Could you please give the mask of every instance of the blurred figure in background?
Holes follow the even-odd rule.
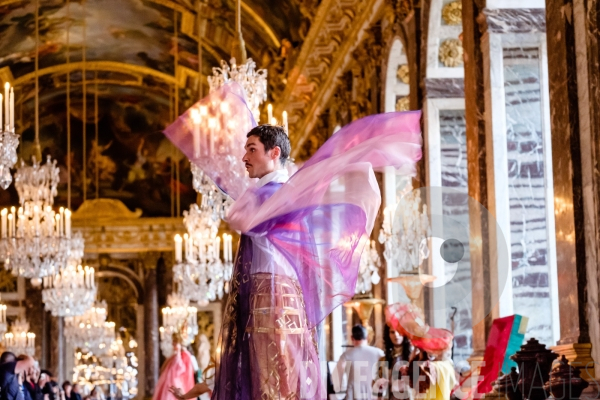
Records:
[[[348,385],[346,395],[346,400],[362,399],[369,400],[373,398],[373,390],[374,372],[381,358],[385,356],[383,350],[369,345],[367,341],[367,330],[361,325],[355,325],[352,329],[352,340],[354,347],[347,350],[342,354],[332,375],[334,382],[334,387],[339,388],[340,384],[343,380],[344,373],[348,371]],[[349,363],[349,368],[346,367]]]

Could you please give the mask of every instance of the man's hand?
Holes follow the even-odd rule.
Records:
[[[178,400],[182,400],[183,398],[183,394],[180,388],[179,388],[172,386],[169,389],[169,390]]]

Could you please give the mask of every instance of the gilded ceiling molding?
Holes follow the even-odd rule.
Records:
[[[249,6],[245,2],[241,2],[242,11],[245,12],[262,28],[273,43],[273,44],[278,50],[281,46],[281,41],[279,40],[274,32],[266,22]]]
[[[258,24],[271,41],[276,48],[280,48],[281,43],[274,32],[266,22],[248,5],[244,2],[241,2],[242,11],[246,13]],[[197,36],[184,32],[184,25],[187,18],[188,22],[191,18],[194,24],[196,20],[195,15],[198,13],[171,0],[148,0],[150,1],[178,11],[182,14],[182,26],[181,31],[191,37],[195,37],[197,41]]]
[[[1,68],[0,69],[0,82],[3,88],[4,83],[7,82],[11,83],[12,86],[13,85],[14,77],[11,70],[10,71],[10,67],[6,66]]]
[[[25,1],[21,0],[0,0],[0,7],[16,3],[23,2]]]
[[[150,218],[141,218],[141,210],[131,211],[120,201],[115,199],[98,199],[94,200],[87,200],[78,210],[73,213],[73,227],[82,232],[86,245],[85,254],[156,252],[173,250],[173,236],[185,230],[182,218],[170,218],[166,217]]]
[[[62,74],[74,71],[82,70],[84,66],[87,71],[95,70],[100,71],[117,72],[130,74],[135,76],[141,80],[146,76],[151,76],[167,83],[173,84],[177,83],[176,77],[155,70],[148,67],[113,61],[91,61],[81,62],[82,61],[65,64],[60,64],[38,70],[39,76],[61,73]],[[30,81],[35,79],[35,72],[31,72],[20,77],[14,80],[14,86],[22,85]]]
[[[362,41],[366,29],[382,15],[385,4],[385,0],[374,0],[370,2],[365,2],[361,0],[340,0],[321,3],[316,19],[322,18],[319,25],[313,23],[308,34],[313,34],[313,27],[316,31],[310,43],[306,41],[302,48],[302,52],[308,52],[301,69],[297,62],[294,69],[298,68],[303,73],[297,72],[297,78],[289,82],[295,82],[287,99],[280,107],[283,111],[285,107],[290,114],[295,116],[294,120],[289,119],[295,125],[291,129],[294,146],[292,157],[297,155],[324,108],[337,87],[336,81],[345,70],[352,60],[352,53]],[[313,90],[304,90],[307,86]],[[327,5],[327,9],[321,8]]]
[[[312,22],[308,33],[301,47],[300,52],[294,66],[291,70],[287,79],[287,85],[279,103],[275,106],[278,116],[285,109],[290,100],[292,94],[302,90],[295,87],[305,82],[305,77],[301,77],[308,59],[312,55],[315,43],[322,33],[327,31],[324,30],[330,9],[337,5],[337,0],[323,0],[319,6],[316,14]]]

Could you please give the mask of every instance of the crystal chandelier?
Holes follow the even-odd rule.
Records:
[[[159,328],[160,338],[160,346],[162,354],[166,357],[170,357],[173,352],[172,339],[173,333],[178,333],[181,337],[183,346],[189,345],[198,333],[197,312],[197,308],[189,305],[189,300],[180,293],[174,293],[168,296],[167,301],[168,306],[162,309],[163,326]]]
[[[178,284],[182,294],[185,298],[203,305],[222,297],[227,292],[233,269],[232,254],[232,236],[228,234],[223,234],[223,260],[221,260],[221,238],[217,236],[220,219],[215,213],[213,208],[203,201],[201,206],[193,204],[188,212],[184,213],[184,223],[188,232],[182,238],[179,234],[175,236],[175,254],[176,264],[174,268],[174,282]]]
[[[373,285],[377,285],[380,281],[379,270],[381,266],[381,261],[378,253],[375,247],[375,241],[371,240],[364,250],[361,257],[357,282],[355,290],[355,294],[364,294],[371,291]]]
[[[256,64],[252,59],[248,59],[245,63],[238,65],[235,58],[231,58],[230,65],[225,61],[221,59],[221,68],[213,67],[213,76],[207,77],[211,93],[230,81],[238,83],[244,90],[248,107],[252,112],[257,123],[260,119],[260,112],[259,107],[267,98],[267,71],[264,69],[256,69]]]
[[[5,190],[8,188],[12,181],[12,177],[10,169],[17,163],[17,148],[19,144],[19,137],[15,134],[14,115],[14,88],[10,87],[10,83],[6,82],[4,96],[0,95],[0,187]],[[4,108],[4,120],[2,110]]]
[[[84,314],[65,318],[65,336],[72,342],[74,347],[87,351],[97,352],[103,350],[115,340],[115,322],[106,322],[107,314],[106,302],[98,302],[91,308],[87,310]]]
[[[76,382],[84,388],[84,393],[88,393],[92,391],[95,386],[110,386],[109,398],[116,398],[116,389],[119,389],[123,399],[130,399],[135,397],[138,392],[138,382],[137,378],[138,374],[138,360],[133,351],[126,351],[121,338],[118,334],[116,338],[101,355],[91,352],[84,353],[80,351],[75,354],[75,361],[76,365],[74,369],[73,382]]]
[[[61,317],[82,315],[93,306],[97,292],[97,288],[94,279],[95,269],[87,266],[83,267],[75,262],[69,262],[68,266],[63,270],[55,275],[48,276],[43,278],[43,285],[42,296],[46,310],[50,311],[52,315]]]
[[[0,257],[5,260],[5,265],[15,275],[30,278],[42,278],[46,276],[55,274],[65,267],[69,258],[76,258],[79,247],[71,245],[72,234],[71,227],[71,211],[61,207],[58,214],[52,209],[59,179],[59,170],[55,161],[51,161],[49,156],[45,165],[41,165],[33,158],[33,165],[28,166],[23,162],[15,174],[15,185],[18,192],[21,206],[17,208],[3,209],[0,213]]]
[[[22,319],[17,319],[11,326],[11,331],[4,334],[4,346],[6,350],[14,353],[15,354],[25,354],[31,356],[35,355],[35,334],[29,331],[29,323]]]
[[[409,190],[401,199],[396,207],[384,209],[384,219],[379,238],[380,243],[386,245],[383,253],[387,263],[399,273],[419,274],[418,270],[423,260],[429,257],[429,249],[427,245],[427,238],[431,235],[426,203],[422,205],[422,212],[419,211],[421,204],[420,191]],[[397,212],[399,219],[393,221]]]

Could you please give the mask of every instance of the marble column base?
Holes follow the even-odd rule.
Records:
[[[595,381],[595,365],[591,353],[592,347],[592,343],[577,343],[573,344],[567,344],[551,347],[551,350],[559,355],[559,357],[563,355],[567,358],[571,366],[579,369],[581,373],[581,377],[589,382]]]

